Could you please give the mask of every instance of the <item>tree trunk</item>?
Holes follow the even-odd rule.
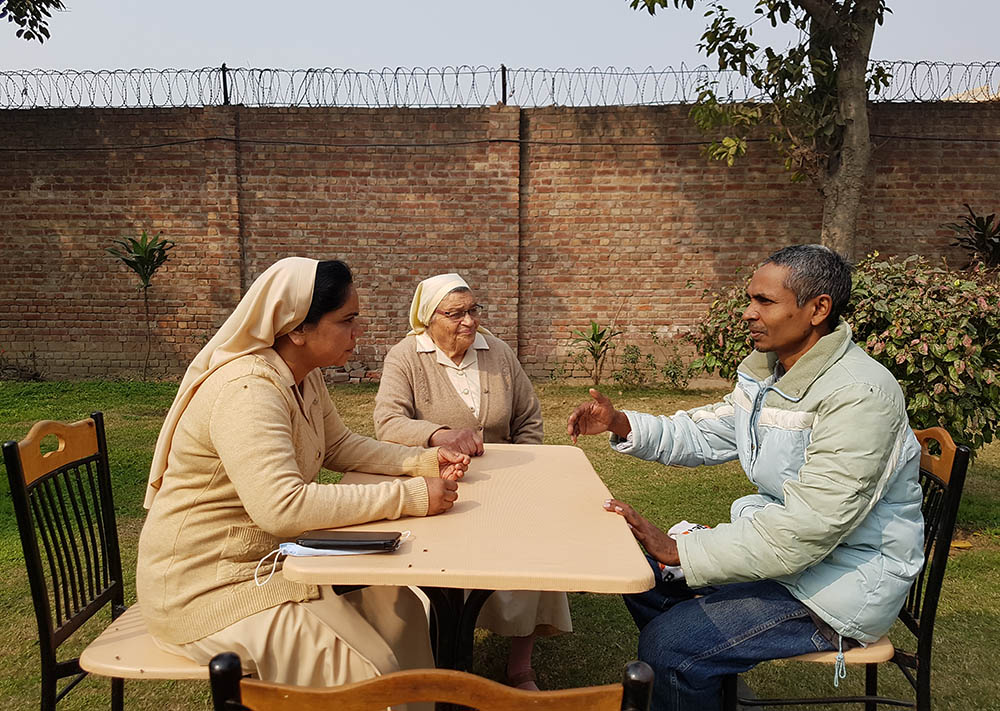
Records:
[[[856,226],[865,190],[871,152],[866,74],[875,25],[874,2],[858,2],[857,36],[846,37],[835,45],[838,58],[837,85],[840,114],[844,121],[841,148],[837,155],[831,157],[827,177],[821,190],[824,200],[821,239],[822,243],[846,257],[853,260],[857,253]]]

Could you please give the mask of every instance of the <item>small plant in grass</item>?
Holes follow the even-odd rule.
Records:
[[[142,293],[145,312],[146,330],[146,351],[141,379],[146,380],[151,347],[151,336],[152,326],[148,293],[152,278],[158,270],[169,258],[168,251],[174,247],[175,243],[157,236],[151,238],[144,229],[139,239],[128,237],[112,241],[115,246],[105,249],[109,254],[135,272],[139,280],[139,289]]]
[[[654,332],[650,335],[653,343],[664,351],[665,355],[662,363],[659,368],[659,374],[670,388],[677,390],[685,389],[693,376],[693,370],[691,365],[685,362],[678,348],[675,340],[666,340]]]
[[[974,212],[970,205],[963,204],[969,214],[957,223],[949,223],[944,226],[956,233],[957,237],[951,246],[957,246],[969,252],[974,262],[982,262],[988,269],[1000,268],[1000,224],[995,213],[984,217]]]
[[[620,359],[620,367],[614,371],[613,377],[617,383],[625,387],[640,387],[654,382],[657,378],[658,365],[654,355],[650,353],[643,353],[637,345],[629,344],[624,346]]]
[[[638,346],[631,344],[625,346],[619,359],[620,366],[614,373],[615,381],[624,387],[636,387],[665,384],[675,390],[683,389],[689,382],[692,374],[690,366],[685,363],[674,341],[662,338],[653,331],[650,336],[656,350],[660,351],[661,358],[655,353],[644,353]]]
[[[903,259],[879,259],[876,252],[858,263],[854,278],[851,303],[844,317],[852,326],[854,340],[892,372],[904,391],[911,423],[916,429],[939,425],[949,431],[957,442],[971,446],[975,450],[992,441],[1000,424],[1000,284],[982,264],[963,272],[914,256]],[[692,365],[709,373],[716,371],[724,378],[734,379],[737,365],[751,350],[746,328],[738,318],[745,304],[744,286],[741,282],[717,296],[692,338],[700,356]]]
[[[623,332],[614,330],[613,326],[601,327],[598,323],[591,321],[589,331],[577,330],[572,332],[571,343],[582,358],[588,370],[594,386],[599,386],[607,356],[614,345],[614,341]]]

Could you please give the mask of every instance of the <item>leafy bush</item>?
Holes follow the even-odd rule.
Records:
[[[915,257],[879,260],[877,252],[858,263],[853,285],[851,307],[845,317],[851,324],[855,340],[893,373],[905,393],[911,424],[916,428],[943,426],[958,441],[977,449],[993,440],[1000,418],[1000,285],[981,265],[965,273]],[[700,356],[691,366],[733,380],[737,366],[752,348],[740,316],[745,305],[744,286],[741,282],[715,298],[707,315],[691,337]]]
[[[754,349],[748,330],[741,320],[741,316],[747,304],[746,293],[747,278],[716,295],[705,315],[688,337],[699,355],[689,366],[695,372],[702,371],[709,374],[718,372],[719,376],[727,380],[735,380],[738,365]]]
[[[617,383],[626,387],[640,387],[651,383],[656,379],[657,365],[654,355],[650,353],[643,354],[640,348],[633,344],[629,344],[624,347],[620,360],[622,365],[614,373],[614,378]]]
[[[631,343],[625,346],[619,359],[621,365],[613,374],[615,381],[622,386],[629,387],[656,386],[664,384],[677,391],[686,387],[692,376],[692,370],[681,355],[674,341],[662,338],[654,331],[650,335],[656,352],[645,353],[637,346]]]
[[[853,311],[848,317],[855,330],[855,339],[890,370],[904,389],[912,424],[918,428],[941,425],[958,440],[976,449],[992,441],[1000,419],[1000,383],[997,379],[1000,368],[1000,285],[979,265],[970,272],[962,272],[931,264],[920,256],[897,260],[878,261],[877,253],[860,263],[852,292]]]
[[[664,349],[666,354],[662,363],[659,368],[659,374],[668,386],[677,390],[684,389],[688,384],[693,376],[694,372],[692,365],[685,362],[678,349],[675,341],[670,341],[669,345],[661,339],[654,333],[651,338],[656,345]]]

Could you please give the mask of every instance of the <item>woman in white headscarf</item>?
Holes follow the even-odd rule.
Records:
[[[480,326],[482,310],[469,286],[459,275],[451,273],[424,279],[417,287],[410,309],[410,333],[390,350],[385,359],[374,414],[376,436],[383,440],[416,446],[446,446],[473,456],[482,455],[485,443],[541,444],[543,432],[540,404],[531,383],[510,347]],[[554,635],[572,630],[568,601],[565,592],[497,591],[490,597],[479,616],[478,626],[513,639],[507,665],[507,682],[522,688],[537,689],[530,659],[536,634]]]
[[[141,611],[153,637],[164,648],[205,664],[220,651],[237,651],[246,671],[266,680],[313,686],[336,685],[406,668],[433,666],[423,606],[407,587],[370,587],[339,596],[326,588],[289,582],[277,574],[262,586],[254,580],[258,561],[305,530],[336,527],[383,519],[438,514],[450,508],[457,497],[457,482],[468,466],[468,456],[443,449],[422,449],[382,443],[350,432],[343,423],[330,398],[319,368],[345,364],[360,334],[358,297],[349,269],[341,262],[293,258],[277,261],[256,280],[227,321],[190,364],[157,440],[145,502],[149,511],[140,537],[136,584]],[[339,471],[360,470],[400,476],[389,482],[373,485],[320,484],[315,480],[321,467]]]

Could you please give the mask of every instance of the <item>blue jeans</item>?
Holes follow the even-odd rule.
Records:
[[[748,671],[761,661],[793,656],[807,652],[832,650],[833,646],[818,630],[806,607],[778,583],[770,580],[731,584],[693,590],[683,582],[662,582],[656,561],[650,560],[658,582],[655,588],[644,593],[625,596],[625,602],[639,629],[639,658],[651,666],[655,674],[652,711],[696,711],[721,709],[721,685],[723,676]]]

